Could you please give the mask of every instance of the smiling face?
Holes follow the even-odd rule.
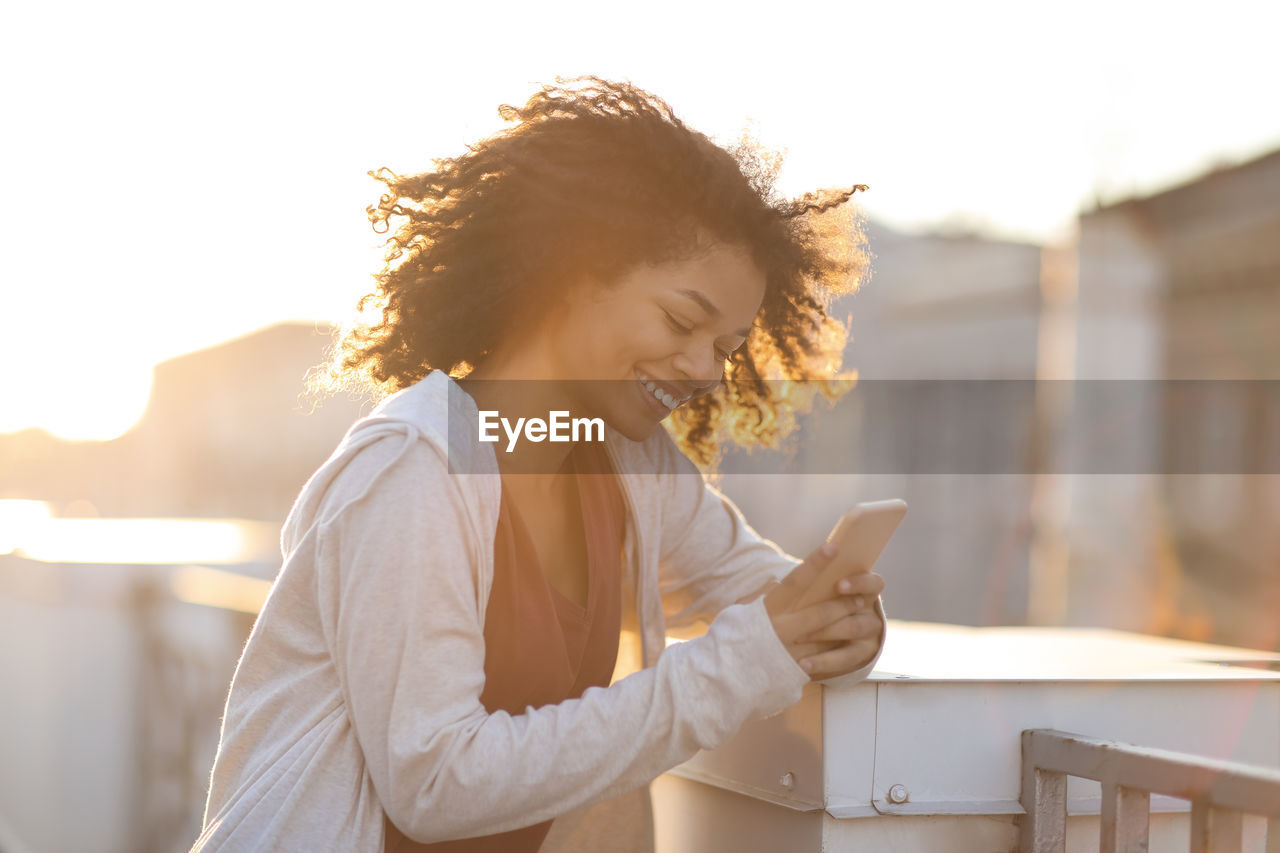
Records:
[[[553,376],[609,381],[574,384],[574,410],[601,418],[631,440],[644,440],[677,405],[713,389],[722,379],[728,357],[744,343],[765,294],[765,276],[743,247],[716,244],[693,258],[634,268],[609,285],[583,285],[548,323],[547,351]]]

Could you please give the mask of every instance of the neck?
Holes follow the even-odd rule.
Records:
[[[459,382],[482,411],[495,411],[513,425],[521,418],[547,420],[551,411],[571,409],[570,398],[562,383],[551,377],[550,372],[544,369],[542,359],[524,357],[520,359],[491,357]],[[527,476],[531,485],[540,480],[549,491],[564,472],[569,454],[575,446],[574,442],[531,441],[520,438],[509,451],[506,434],[500,434],[500,439],[494,446],[499,469],[504,476],[515,474]]]

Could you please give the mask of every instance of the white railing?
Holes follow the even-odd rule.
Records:
[[[1280,771],[1175,752],[1103,740],[1050,729],[1030,729],[1022,732],[1022,805],[1026,813],[1021,819],[1019,853],[1066,853],[1066,792],[1068,775],[1086,778],[1102,783],[1100,853],[1145,853],[1148,849],[1150,795],[1156,793],[1191,801],[1190,853],[1237,853],[1241,852],[1244,814],[1267,816],[1266,853],[1280,853]]]

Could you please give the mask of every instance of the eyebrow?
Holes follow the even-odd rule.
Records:
[[[698,291],[690,289],[684,289],[679,291],[680,294],[685,296],[695,302],[713,319],[717,319],[721,316],[721,312],[705,295]],[[744,328],[732,333],[738,336],[746,338],[749,334],[749,328]]]

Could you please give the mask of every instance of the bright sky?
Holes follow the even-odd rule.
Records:
[[[1082,204],[1160,189],[1220,163],[1249,159],[1280,145],[1274,34],[1280,30],[1280,3],[1219,0],[1212,4],[1097,2],[743,4],[588,4],[346,3],[57,3],[13,4],[0,37],[0,68],[6,81],[4,154],[0,160],[0,288],[0,433],[37,425],[71,438],[109,438],[127,429],[143,411],[153,363],[286,319],[343,320],[377,268],[379,244],[363,212],[381,187],[364,174],[369,169],[417,170],[500,127],[498,104],[523,101],[542,81],[583,72],[627,79],[666,98],[691,125],[727,140],[750,120],[765,143],[786,149],[785,191],[866,182],[872,190],[860,199],[870,215],[905,230],[964,221],[998,235],[1038,240],[1061,236]]]

